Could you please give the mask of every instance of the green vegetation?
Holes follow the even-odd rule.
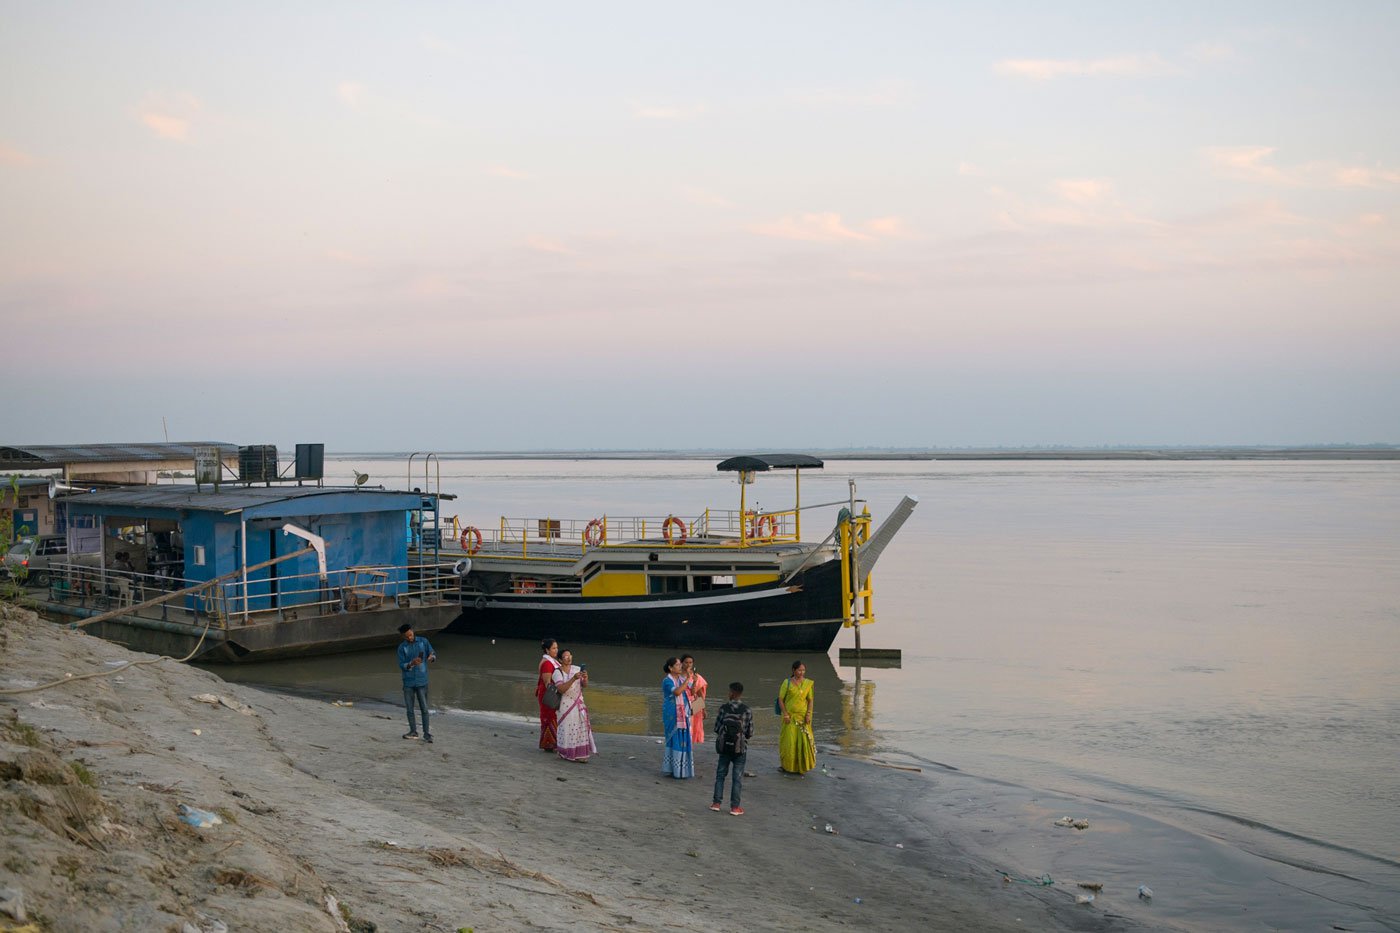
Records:
[[[94,788],[98,785],[94,774],[80,762],[74,761],[69,764],[80,783]]]

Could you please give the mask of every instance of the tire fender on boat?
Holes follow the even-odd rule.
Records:
[[[684,544],[688,536],[688,531],[685,521],[677,516],[671,515],[663,522],[662,532],[665,542],[671,546],[678,546]]]

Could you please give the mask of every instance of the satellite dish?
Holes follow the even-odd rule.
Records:
[[[59,485],[57,477],[50,477],[48,481],[47,490],[48,497],[51,501],[56,497]]]
[[[370,477],[368,473],[362,473],[352,468],[352,470],[355,474],[355,485],[357,488],[363,486],[369,481]]]

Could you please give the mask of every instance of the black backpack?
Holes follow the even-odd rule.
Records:
[[[718,753],[732,756],[742,754],[746,751],[747,741],[743,734],[743,716],[739,710],[726,706],[722,712],[719,723],[719,730],[717,742]]]

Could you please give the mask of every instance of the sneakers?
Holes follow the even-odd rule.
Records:
[[[406,733],[402,736],[405,739],[415,739],[419,738],[419,733],[415,731],[410,732]]]
[[[430,744],[434,741],[431,735],[425,733],[423,737],[423,741]]]
[[[722,807],[721,802],[716,801],[710,805],[709,809],[713,811],[718,812],[722,811]]]
[[[745,810],[739,806],[735,806],[730,809],[730,815],[737,816],[741,816],[745,814]]]

